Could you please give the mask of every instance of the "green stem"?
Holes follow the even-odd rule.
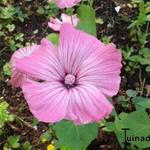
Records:
[[[88,0],[89,5],[92,7],[93,6],[94,0]]]

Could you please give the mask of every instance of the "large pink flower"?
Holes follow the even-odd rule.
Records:
[[[62,15],[61,13],[61,17],[62,21],[59,20],[59,19],[52,17],[51,16],[49,23],[48,21],[48,26],[55,31],[59,31],[61,27],[62,23],[67,23],[71,24],[75,27],[76,27],[79,21],[79,19],[78,19],[76,14],[71,16],[69,16],[63,13]]]
[[[78,4],[76,3],[78,3],[82,0],[56,0],[56,3],[59,8],[70,8],[76,5]]]
[[[112,106],[108,100],[107,101],[108,96],[112,96],[118,93],[120,82],[121,56],[120,52],[116,48],[114,44],[105,45],[94,37],[91,36],[83,32],[73,28],[70,24],[62,24],[60,32],[60,44],[58,49],[54,49],[54,47],[45,40],[42,40],[48,43],[44,45],[43,48],[33,53],[30,57],[21,59],[17,63],[17,69],[21,72],[28,75],[37,80],[28,79],[23,83],[22,87],[24,95],[29,105],[31,111],[38,120],[45,122],[56,122],[65,119],[71,120],[77,124],[81,124],[98,121],[110,114],[112,110]]]

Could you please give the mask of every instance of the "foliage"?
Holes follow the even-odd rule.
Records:
[[[9,136],[8,138],[8,142],[10,146],[11,147],[15,149],[19,147],[20,146],[19,141],[20,137],[18,136]]]
[[[0,129],[3,128],[4,124],[10,121],[13,121],[14,120],[14,116],[9,113],[8,110],[7,111],[9,105],[8,104],[6,101],[2,101],[4,102],[0,102]]]
[[[22,43],[24,39],[23,38],[23,33],[15,33],[16,27],[15,23],[18,22],[25,22],[23,21],[27,18],[27,14],[22,11],[20,7],[16,7],[11,5],[8,1],[4,1],[0,2],[0,3],[5,4],[7,5],[5,6],[0,6],[0,38],[3,38],[3,42],[4,40],[8,45],[10,49],[14,51],[15,50],[18,48],[22,47]],[[14,33],[13,35],[10,33]]]
[[[80,29],[92,35],[96,36],[96,22],[95,13],[92,7],[91,7],[87,5],[80,5],[80,6],[77,11],[78,15],[80,21],[78,25],[78,29]]]
[[[149,115],[144,111],[148,109],[146,108],[150,108],[150,99],[138,96],[137,97],[138,93],[135,91],[130,89],[126,91],[128,98],[123,97],[125,96],[120,96],[118,99],[121,105],[126,108],[131,107],[135,107],[136,111],[130,112],[132,113],[127,113],[123,112],[119,114],[120,115],[115,114],[115,121],[113,122],[107,122],[105,121],[103,125],[105,125],[105,126],[104,130],[108,132],[114,132],[116,135],[120,144],[120,145],[124,146],[125,136],[123,128],[124,129],[128,129],[127,132],[127,136],[129,140],[131,136],[132,137],[138,137],[141,139],[143,138],[143,139],[142,143],[141,140],[138,141],[134,140],[128,141],[130,143],[139,147],[140,148],[148,148],[150,145],[150,143],[144,139],[145,138],[149,136],[150,126],[150,120]]]
[[[61,122],[56,124],[54,127],[56,134],[58,138],[59,145],[61,149],[74,150],[82,150],[86,149],[86,148],[91,141],[92,140],[95,138],[96,138],[97,132],[98,124],[94,124],[80,125],[75,125],[72,123],[68,121],[61,121]]]
[[[135,20],[132,20],[132,22],[129,26],[128,28],[130,31],[131,37],[133,42],[138,42],[139,45],[138,52],[134,52],[137,51],[132,47],[128,47],[128,46],[122,50],[125,62],[126,68],[125,68],[128,72],[132,70],[139,69],[141,65],[142,66],[145,66],[145,70],[148,72],[150,72],[150,60],[149,62],[150,56],[150,49],[146,47],[147,42],[149,34],[148,32],[150,20],[149,18],[150,8],[150,3],[148,2],[146,2],[146,3],[142,0],[139,3],[139,13]]]
[[[37,13],[44,16],[44,15],[48,17],[48,18],[54,16],[56,16],[59,10],[55,3],[51,3],[48,5],[46,5],[42,7],[41,5],[37,10]]]
[[[51,141],[52,137],[52,131],[50,129],[48,130],[42,134],[40,138],[42,142],[43,143]]]
[[[56,45],[60,44],[59,43],[59,35],[55,33],[52,33],[47,35],[47,39]]]
[[[10,67],[9,63],[5,63],[5,66],[4,64],[3,69],[4,75],[9,76],[11,75],[10,68]]]
[[[106,124],[105,130],[107,130],[115,132],[116,135],[121,146],[122,144],[122,147],[125,140],[124,132],[123,129],[129,129],[127,133],[127,137],[136,137],[145,138],[149,136],[150,126],[149,127],[150,121],[148,114],[145,111],[141,110],[138,111],[136,111],[129,113],[122,113],[118,116],[115,117],[115,119],[114,123],[110,122],[111,123]],[[148,148],[150,145],[149,141],[144,140],[141,142],[142,141],[130,140],[132,141],[128,141],[128,142],[137,146],[140,148]]]
[[[23,150],[32,150],[32,146],[29,141],[25,141],[27,142],[23,143]]]

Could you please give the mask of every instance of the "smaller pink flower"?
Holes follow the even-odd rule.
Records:
[[[56,3],[58,7],[62,9],[63,8],[70,8],[78,4],[81,0],[56,0]]]
[[[15,52],[14,53],[11,58],[10,62],[11,72],[11,77],[10,84],[11,82],[12,86],[17,87],[21,87],[23,82],[28,78],[30,78],[30,77],[23,73],[19,71],[16,67],[17,62],[21,59],[24,58],[25,58],[30,56],[39,49],[43,49],[44,46],[51,47],[52,47],[51,44],[51,42],[49,42],[45,39],[42,39],[41,44],[39,45],[33,44],[32,46],[28,46],[23,48],[21,48]],[[53,48],[55,49],[54,46]]]
[[[63,13],[61,16],[62,21],[61,21],[57,18],[52,17],[50,18],[50,22],[48,22],[48,26],[55,31],[59,31],[62,24],[63,23],[67,23],[71,24],[75,27],[76,27],[79,21],[79,18],[78,20],[76,13],[75,15],[69,16]]]
[[[21,73],[21,72],[16,69],[16,64],[19,59],[30,56],[31,54],[39,48],[39,45],[31,45],[33,46],[29,46],[22,48],[21,48],[14,53],[11,58],[10,62],[11,70],[11,75],[12,73],[11,77],[11,81],[10,81],[13,86],[16,87],[20,87],[25,77],[26,79],[26,75]]]

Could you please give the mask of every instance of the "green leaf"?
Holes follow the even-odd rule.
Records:
[[[55,131],[56,129],[56,134],[58,138],[60,148],[62,149],[75,150],[85,150],[86,148],[95,137],[96,139],[98,124],[92,124],[82,125],[78,126],[72,123],[73,122],[65,121],[61,121],[61,122],[56,124],[54,127]]]
[[[15,149],[19,147],[20,146],[19,142],[20,138],[19,136],[9,136],[8,138],[8,142],[11,147]]]
[[[140,12],[137,19],[138,19],[138,24],[140,25],[144,25],[147,20],[146,19],[146,11],[145,4],[144,0],[141,0],[140,4],[139,5],[139,10]]]
[[[150,66],[147,66],[145,70],[147,71],[145,72],[150,72]]]
[[[46,38],[54,44],[57,45],[59,44],[59,35],[55,33],[50,33],[52,34],[49,34]]]
[[[127,118],[128,116],[128,114],[123,112],[123,113],[120,114],[118,118],[118,116],[115,117],[115,121],[114,124],[115,126],[116,127],[112,128],[117,136],[117,138],[121,146],[124,146],[122,144],[124,140],[124,134],[122,128],[126,128],[125,127],[123,123],[123,120]]]
[[[11,74],[10,70],[10,66],[9,63],[5,63],[5,66],[4,64],[3,69],[4,75],[10,76]]]
[[[115,126],[113,122],[108,122],[106,126],[106,127],[103,128],[103,130],[107,132],[111,132],[115,131]]]
[[[96,23],[101,25],[104,24],[104,20],[101,18],[97,18],[96,21]]]
[[[14,116],[10,114],[7,110],[9,105],[8,104],[6,101],[2,101],[4,102],[0,102],[0,128],[3,128],[4,124],[9,121],[13,121],[14,120]]]
[[[77,11],[78,17],[80,21],[78,24],[78,29],[79,29],[92,35],[96,36],[96,23],[95,12],[93,8],[87,5],[80,5],[80,6]]]
[[[26,141],[23,145],[23,150],[31,150],[32,147],[29,141]]]
[[[134,56],[130,56],[128,59],[134,62],[140,62],[141,60],[141,56],[137,55],[132,55]]]
[[[110,42],[110,38],[109,37],[105,35],[105,36],[102,37],[102,41],[106,44],[109,44]]]
[[[16,33],[15,40],[21,41],[25,40],[23,39],[24,35],[23,33],[18,33],[17,35]]]
[[[0,131],[0,137],[3,133],[3,130],[1,128]]]
[[[120,117],[116,116],[115,119],[115,125],[116,129],[121,131],[121,129],[125,127],[123,123],[123,122],[128,116],[128,114],[123,112],[118,116]]]
[[[50,130],[47,131],[41,135],[40,140],[41,138],[42,143],[44,143],[51,140],[52,136]]]
[[[15,7],[14,7],[10,5],[6,7],[0,7],[0,18],[5,19],[13,19],[13,17],[15,14]]]
[[[44,8],[40,6],[37,11],[38,14],[43,15],[45,13]]]
[[[140,64],[141,63],[143,65],[150,65],[150,58],[141,58]]]
[[[15,25],[13,24],[8,24],[6,27],[10,33],[11,32],[14,31],[15,27]]]
[[[121,129],[126,128],[128,128],[127,135],[128,138],[133,137],[140,137],[138,138],[145,137],[145,138],[148,137],[150,134],[150,119],[148,115],[145,111],[141,110],[139,111],[135,111],[128,114],[126,113],[122,113],[118,116],[120,117],[115,117],[115,128],[112,128],[115,133],[120,144],[120,145],[125,141],[124,136],[124,131]],[[132,141],[128,141],[128,142],[137,146],[140,148],[146,148],[150,147],[150,142],[145,140],[146,141],[140,141],[130,140]]]
[[[128,132],[127,136],[133,136],[134,134],[134,137],[146,137],[150,135],[150,119],[148,115],[145,111],[137,111],[130,113],[126,119],[124,121],[124,125],[130,129]],[[150,147],[150,142],[148,141],[131,141],[130,143],[134,144],[140,148],[146,148]]]
[[[129,90],[126,91],[126,94],[130,97],[136,97],[138,93],[134,90],[129,89]]]
[[[5,35],[3,31],[0,31],[0,37],[4,36]]]
[[[143,56],[146,58],[150,58],[150,49],[148,48],[143,48],[142,51]]]
[[[147,15],[147,19],[150,23],[150,15]]]
[[[135,105],[137,110],[138,109],[143,109],[150,108],[150,98],[136,97],[132,99],[132,101]]]

